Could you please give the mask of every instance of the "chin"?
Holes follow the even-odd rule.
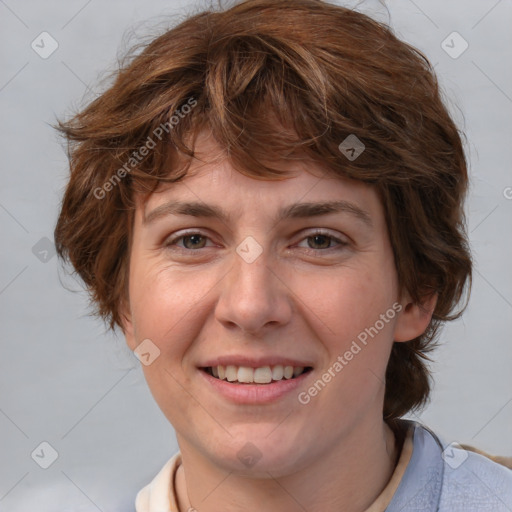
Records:
[[[233,436],[229,445],[210,455],[217,465],[228,471],[254,478],[268,478],[269,474],[276,477],[288,475],[296,471],[301,454],[296,447],[304,445],[293,440],[291,435],[286,442],[279,439],[272,439],[272,435],[268,436],[269,430],[265,429],[263,433],[253,436],[248,433],[242,436]]]

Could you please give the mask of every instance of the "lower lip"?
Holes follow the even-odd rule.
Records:
[[[267,384],[241,384],[233,383],[213,377],[203,370],[199,370],[200,373],[213,388],[224,397],[238,404],[266,404],[274,402],[295,391],[301,386],[312,371],[311,370],[292,379],[285,379]]]

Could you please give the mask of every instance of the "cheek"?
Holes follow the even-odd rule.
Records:
[[[134,331],[139,344],[143,339],[149,339],[158,347],[159,355],[151,365],[143,366],[146,380],[155,399],[165,413],[176,409],[175,404],[180,403],[181,410],[188,410],[191,406],[190,401],[184,400],[183,388],[189,386],[190,373],[183,370],[189,361],[188,357],[194,346],[194,341],[198,339],[209,313],[208,304],[211,295],[220,278],[216,273],[181,271],[160,264],[139,269],[134,267],[131,294],[131,307],[134,320]]]
[[[201,298],[205,296],[205,279],[181,274],[173,270],[160,268],[146,269],[140,273],[135,266],[130,293],[135,335],[139,343],[145,339],[149,339],[158,347],[159,355],[151,364],[142,366],[145,378],[152,395],[162,411],[170,422],[178,428],[186,429],[187,425],[181,425],[183,419],[198,414],[197,405],[184,390],[189,388],[189,375],[183,371],[182,364],[192,342],[196,338],[201,325],[199,317],[202,313]]]
[[[358,272],[351,275],[347,273],[337,279],[324,279],[322,291],[305,287],[306,301],[314,310],[314,314],[309,313],[308,317],[313,324],[312,330],[318,337],[325,355],[315,381],[308,384],[308,388],[302,389],[301,404],[308,402],[304,407],[310,407],[308,415],[322,417],[326,423],[349,424],[356,421],[369,411],[378,412],[385,388],[385,373],[393,341],[393,333],[396,313],[392,306],[394,302],[393,288],[384,276],[377,279],[373,274],[362,277],[362,273]]]
[[[396,299],[396,286],[394,269],[382,262],[381,266],[371,265],[350,268],[346,267],[323,277],[318,273],[313,282],[311,277],[303,280],[300,293],[303,300],[304,316],[308,318],[312,329],[323,346],[325,357],[322,361],[322,368],[315,389],[305,390],[315,403],[314,407],[320,407],[326,415],[334,419],[350,410],[356,416],[383,394],[386,367],[393,341],[393,334],[396,312],[392,307]]]
[[[132,313],[135,319],[137,332],[139,337],[149,337],[162,342],[167,338],[181,338],[173,334],[191,327],[190,317],[200,310],[200,305],[203,298],[213,286],[215,282],[210,283],[205,273],[200,276],[167,268],[147,265],[147,270],[143,271],[135,268],[132,277],[133,286],[130,291]]]
[[[344,268],[339,271],[322,274],[317,274],[313,277],[303,277],[297,294],[300,298],[304,312],[317,326],[316,330],[325,334],[324,338],[332,347],[342,349],[347,341],[354,339],[362,332],[374,325],[377,320],[391,308],[396,298],[396,288],[392,271],[388,272],[375,271],[375,268],[359,268]],[[387,335],[392,328],[391,321],[382,327],[378,329]]]

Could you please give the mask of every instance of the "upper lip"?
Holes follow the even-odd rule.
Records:
[[[219,356],[213,359],[208,360],[198,366],[204,368],[220,366],[231,366],[229,365],[240,367],[239,366],[257,368],[267,366],[278,366],[276,365],[299,367],[311,367],[313,366],[311,362],[302,360],[294,359],[288,357],[276,356],[251,357],[242,355],[229,355],[224,356]]]

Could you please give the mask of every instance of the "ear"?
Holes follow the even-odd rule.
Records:
[[[409,341],[423,334],[427,328],[431,320],[437,301],[438,297],[437,293],[432,293],[424,298],[421,303],[414,303],[408,295],[408,293],[401,303],[403,308],[399,314],[398,318],[395,324],[394,337],[394,341],[399,342],[404,342]]]

